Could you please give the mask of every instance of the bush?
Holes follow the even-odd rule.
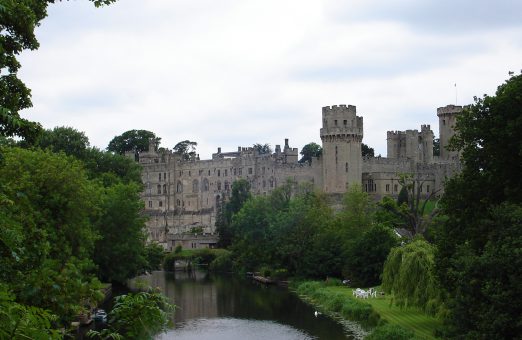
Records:
[[[182,247],[181,245],[177,245],[175,248],[174,253],[177,254],[181,253],[182,251]]]
[[[231,252],[227,251],[220,253],[210,264],[209,268],[211,271],[220,272],[231,272],[233,264]]]
[[[415,338],[414,332],[410,330],[405,329],[399,325],[385,324],[374,329],[374,330],[370,335],[366,337],[366,340],[407,340]]]

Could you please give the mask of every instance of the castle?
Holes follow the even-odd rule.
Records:
[[[351,185],[358,184],[376,200],[385,195],[397,196],[400,190],[399,173],[410,173],[422,179],[421,195],[442,191],[445,179],[460,171],[459,154],[445,149],[453,133],[456,117],[462,110],[462,106],[449,105],[437,109],[440,135],[440,156],[433,156],[434,135],[429,125],[422,125],[420,130],[387,131],[387,157],[361,157],[361,146],[363,135],[363,118],[356,115],[356,107],[351,105],[336,105],[322,108],[322,126],[320,133],[323,151],[321,156],[312,159],[310,163],[298,163],[298,148],[291,148],[287,138],[283,147],[276,145],[274,154],[260,154],[252,147],[238,147],[237,151],[223,153],[219,147],[210,160],[200,160],[198,156],[186,161],[178,154],[167,149],[158,151],[158,146],[150,143],[148,151],[139,154],[139,162],[143,168],[142,179],[145,186],[142,196],[145,206],[145,212],[148,217],[147,227],[149,240],[159,242],[168,250],[180,244],[185,248],[213,247],[216,243],[215,224],[220,204],[230,195],[232,183],[238,179],[245,179],[251,184],[251,192],[255,195],[266,195],[290,179],[298,183],[305,182],[312,183],[315,188],[333,196],[345,193]]]

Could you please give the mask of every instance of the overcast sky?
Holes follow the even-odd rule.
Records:
[[[508,78],[508,71],[519,73],[522,66],[522,1],[508,0],[431,0],[344,0],[122,0],[108,7],[97,9],[86,0],[50,4],[49,15],[37,30],[41,49],[22,53],[20,76],[32,90],[33,108],[22,112],[23,117],[43,123],[43,127],[70,126],[86,133],[92,145],[104,149],[113,137],[131,129],[147,129],[162,138],[162,146],[171,148],[179,141],[189,139],[197,142],[201,158],[206,159],[221,146],[224,152],[257,143],[284,144],[284,138],[290,138],[290,146],[300,148],[310,142],[320,143],[321,107],[346,103],[357,106],[358,115],[364,117],[364,143],[376,148],[376,154],[386,155],[386,130],[420,129],[420,124],[429,124],[438,136],[437,107],[456,103],[456,85],[458,105],[472,103],[474,95],[494,94],[496,87]]]

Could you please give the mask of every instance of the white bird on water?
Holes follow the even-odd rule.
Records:
[[[316,310],[314,314],[315,316],[316,317],[321,314],[321,313],[317,311]]]

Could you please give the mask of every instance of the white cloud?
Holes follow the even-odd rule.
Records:
[[[48,128],[59,125],[72,126],[87,133],[93,145],[104,148],[113,137],[129,129],[148,129],[162,137],[163,146],[171,147],[184,138],[198,141],[200,155],[205,159],[220,146],[226,151],[257,143],[283,144],[285,138],[290,138],[291,145],[299,148],[311,141],[320,142],[321,107],[336,104],[355,104],[365,120],[365,143],[375,147],[377,152],[386,155],[386,130],[418,128],[428,122],[437,133],[436,108],[454,102],[454,82],[458,84],[459,104],[469,103],[474,95],[491,94],[507,75],[508,70],[518,71],[522,60],[521,27],[510,20],[503,24],[490,18],[483,22],[491,23],[491,30],[476,24],[489,4],[478,2],[472,12],[473,17],[462,32],[439,28],[429,22],[453,22],[447,14],[448,6],[436,2],[423,2],[414,6],[407,1],[397,1],[378,9],[373,1],[225,0],[161,0],[149,1],[125,0],[107,8],[95,9],[87,1],[65,2],[50,6],[49,16],[38,30],[41,50],[23,54],[21,76],[32,89],[34,107],[25,113],[25,117],[42,122]],[[509,9],[503,1],[499,7],[504,14]],[[464,1],[455,8],[465,10]]]

